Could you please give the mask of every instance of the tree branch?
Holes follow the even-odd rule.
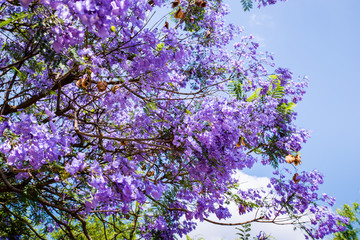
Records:
[[[11,106],[6,103],[5,102],[3,108],[4,108],[2,116],[3,115],[7,115],[11,113],[16,112],[20,109],[23,109],[30,106],[34,104],[41,99],[45,97],[49,94],[50,91],[43,91],[27,100],[23,102],[16,106]],[[69,84],[78,79],[79,75],[76,72],[78,68],[79,67],[75,66],[69,70],[65,75],[55,81],[58,82],[49,90],[54,91],[58,89],[58,88]]]

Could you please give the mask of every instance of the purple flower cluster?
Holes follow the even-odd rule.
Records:
[[[258,1],[258,6],[259,8],[263,6],[266,7],[264,6],[276,4],[278,0],[260,0],[256,0],[257,3]],[[279,0],[280,1],[288,1],[286,0]]]

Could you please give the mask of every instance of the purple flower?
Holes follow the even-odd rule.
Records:
[[[47,231],[51,233],[52,232],[54,231],[54,228],[52,224],[47,224]]]
[[[68,172],[72,175],[73,175],[78,172],[83,170],[87,165],[85,161],[84,162],[85,154],[86,153],[81,153],[81,152],[77,154],[77,158],[73,160],[72,161],[70,164],[66,164],[65,169]]]
[[[26,8],[30,5],[29,4],[34,0],[19,0],[22,6]]]

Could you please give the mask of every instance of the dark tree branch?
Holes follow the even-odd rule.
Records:
[[[2,115],[7,115],[11,113],[16,112],[20,109],[23,109],[28,107],[34,104],[41,99],[45,97],[50,94],[48,93],[51,91],[44,91],[36,95],[25,101],[16,106],[11,106],[4,102],[3,111]],[[79,74],[77,72],[78,67],[74,66],[73,68],[68,71],[65,75],[55,81],[58,82],[49,90],[53,91],[57,90],[60,87],[67,85],[71,83],[79,78]]]
[[[38,238],[42,240],[46,240],[46,239],[40,236],[34,228],[33,228],[29,222],[18,215],[10,210],[10,209],[6,207],[4,203],[0,203],[4,208],[7,211],[15,217],[19,219],[27,225],[34,233]]]
[[[264,216],[261,216],[261,217],[253,219],[248,221],[236,223],[223,223],[210,220],[211,219],[204,218],[204,220],[210,223],[218,225],[229,226],[236,226],[245,224],[253,222],[256,222],[264,218]]]
[[[14,62],[14,63],[8,65],[4,67],[2,67],[1,66],[0,71],[6,70],[18,64],[20,64],[29,59],[37,55],[39,53],[37,50],[37,52],[30,54],[27,56],[26,56],[19,60]]]
[[[13,186],[8,180],[5,175],[0,168],[0,175],[3,181],[8,188],[12,191],[18,193],[23,193],[23,191]]]

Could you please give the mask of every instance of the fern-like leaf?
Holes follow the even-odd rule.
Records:
[[[241,2],[243,6],[244,11],[250,11],[251,8],[252,10],[253,4],[252,0],[241,0]]]

